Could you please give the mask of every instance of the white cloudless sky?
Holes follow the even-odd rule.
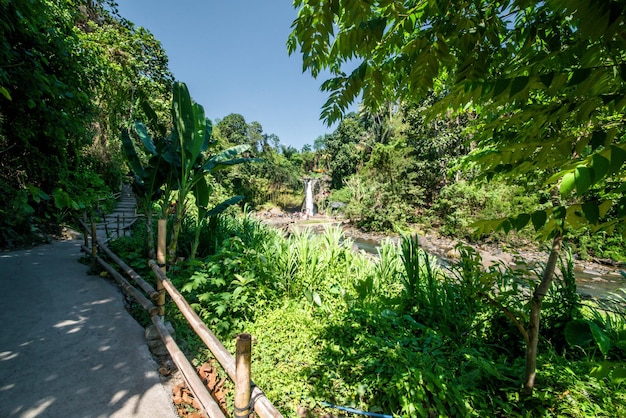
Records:
[[[118,0],[120,15],[151,32],[162,44],[169,58],[169,66],[176,80],[186,83],[194,100],[204,107],[206,115],[214,122],[232,113],[242,114],[247,122],[258,121],[267,134],[276,134],[282,143],[301,149],[304,144],[312,144],[318,136],[332,132],[319,117],[321,109],[327,98],[327,94],[319,91],[323,78],[314,79],[307,73],[302,73],[302,58],[298,52],[289,57],[286,44],[291,24],[298,14],[289,0]]]

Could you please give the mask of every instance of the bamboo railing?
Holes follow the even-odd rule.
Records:
[[[95,224],[91,220],[91,249],[88,245],[90,229],[85,221],[79,220],[84,228],[85,243],[82,247],[87,254],[91,254],[93,263],[101,266],[113,277],[125,293],[134,298],[150,315],[151,319],[172,359],[182,374],[189,388],[198,402],[203,413],[212,418],[223,418],[224,414],[198,375],[194,367],[185,356],[165,327],[163,321],[163,311],[166,291],[168,293],[192,328],[213,354],[235,385],[235,418],[247,418],[252,411],[261,418],[282,418],[282,414],[275,408],[260,389],[254,385],[250,378],[251,338],[250,334],[240,334],[237,338],[236,358],[231,355],[193,310],[167,277],[163,268],[153,260],[149,260],[149,265],[156,276],[159,290],[156,290],[108,248],[106,244],[99,241],[96,235]],[[131,279],[149,296],[147,297],[97,254],[98,247]],[[159,224],[158,254],[165,254],[165,227]],[[164,256],[159,258],[160,263],[164,265]]]

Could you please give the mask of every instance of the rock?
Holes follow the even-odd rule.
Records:
[[[158,332],[158,331],[154,325],[149,325],[145,330],[145,337],[147,341],[158,340],[160,341],[160,336]],[[175,337],[175,331],[171,323],[166,321],[165,326],[168,331],[173,338]]]
[[[156,357],[164,357],[169,355],[169,353],[166,348],[164,344],[164,343],[159,340],[150,340],[147,344],[152,354]]]
[[[446,251],[445,255],[448,259],[452,259],[456,260],[460,259],[460,252],[455,248],[451,248]]]

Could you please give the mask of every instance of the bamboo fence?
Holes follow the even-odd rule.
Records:
[[[84,220],[79,220],[84,228],[85,243],[82,247],[84,251],[92,256],[92,262],[101,266],[114,278],[126,294],[134,298],[149,314],[170,356],[182,374],[188,386],[198,401],[203,412],[211,418],[221,418],[225,416],[221,409],[199,377],[196,370],[183,353],[165,327],[163,321],[163,310],[166,291],[170,295],[191,327],[206,345],[224,369],[229,377],[235,384],[235,406],[234,417],[239,418],[248,417],[253,411],[261,418],[278,418],[283,416],[271,403],[259,388],[250,380],[251,338],[250,334],[240,334],[237,338],[236,359],[226,350],[224,346],[197,315],[167,277],[164,270],[165,256],[165,239],[159,238],[158,243],[159,264],[153,260],[148,261],[157,278],[158,290],[156,290],[106,246],[97,239],[95,224],[91,219],[91,248],[88,247],[89,228]],[[115,263],[147,294],[149,298],[131,284],[107,262],[97,255],[98,247]],[[159,225],[160,235],[165,233],[165,226]]]

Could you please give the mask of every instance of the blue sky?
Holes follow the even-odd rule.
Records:
[[[244,116],[247,122],[258,121],[267,134],[276,134],[282,143],[301,149],[304,144],[312,144],[317,137],[333,130],[318,119],[327,95],[318,89],[323,79],[314,79],[308,74],[302,73],[301,54],[288,55],[286,45],[291,25],[297,14],[289,0],[177,0],[118,0],[120,15],[149,30],[160,40],[169,58],[169,66],[176,79],[186,83],[194,100],[204,106],[206,115],[212,120],[220,119],[231,113],[238,113]]]

